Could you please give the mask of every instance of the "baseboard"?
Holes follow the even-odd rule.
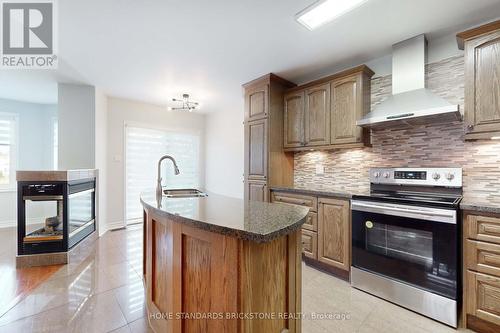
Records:
[[[106,229],[107,231],[110,230],[118,229],[126,227],[126,223],[125,225],[124,221],[117,221],[115,222],[108,222],[106,225]]]

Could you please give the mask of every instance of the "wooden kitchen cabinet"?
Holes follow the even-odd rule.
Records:
[[[370,98],[365,97],[370,94],[370,84],[368,76],[361,73],[357,73],[346,77],[335,80],[331,83],[331,93],[332,97],[331,108],[331,144],[353,144],[361,142],[369,136],[366,130],[356,125],[356,121],[362,118],[370,110]]]
[[[302,253],[307,257],[317,260],[317,233],[315,232],[303,229],[301,232],[302,246]]]
[[[248,191],[248,200],[250,201],[254,201],[267,202],[268,200],[268,195],[267,186],[265,182],[253,181],[248,181],[247,185]]]
[[[245,92],[245,119],[251,121],[267,117],[269,106],[269,85],[266,81],[251,87]]]
[[[260,180],[265,181],[267,177],[267,158],[268,154],[267,147],[267,138],[268,134],[267,127],[267,119],[259,119],[261,120],[251,121],[245,124],[246,141],[248,145],[248,147],[245,166],[247,170],[245,172],[250,180]]]
[[[500,20],[483,26],[459,33],[457,37],[459,44],[465,51],[465,107],[466,140],[484,139],[500,136],[500,83],[499,79],[500,75]]]
[[[305,145],[305,120],[304,97],[304,91],[286,94],[284,98],[284,147],[287,148],[301,147]]]
[[[327,197],[320,197],[304,193],[290,192],[283,190],[273,190],[271,193],[271,202],[275,202],[305,206],[311,208],[306,221],[302,227],[302,250],[305,262],[309,265],[315,266],[346,280],[349,279],[351,251],[350,230],[351,223],[350,210],[350,200]]]
[[[481,333],[500,331],[500,215],[489,213],[465,212],[464,217],[463,247],[464,269],[463,299],[464,305],[464,320],[466,327]]]
[[[362,147],[369,144],[370,132],[356,125],[356,121],[362,118],[370,109],[370,78],[374,73],[366,66],[362,65],[288,90],[284,98],[285,111],[284,128],[284,143],[283,147],[285,151],[298,151],[312,149],[329,149]]]
[[[329,198],[319,198],[318,203],[318,260],[323,263],[346,271],[350,271],[350,216],[349,201]]]
[[[312,87],[305,90],[305,114],[304,112],[305,120],[304,124],[305,130],[305,145],[308,146],[329,145],[330,141],[330,86],[328,83]]]
[[[243,85],[245,102],[244,139],[244,195],[246,200],[269,201],[269,186],[288,186],[293,184],[293,154],[283,151],[284,91],[296,85],[273,74],[269,74]]]

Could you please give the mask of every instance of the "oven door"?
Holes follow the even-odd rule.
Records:
[[[371,201],[352,200],[352,265],[357,268],[377,274],[456,300],[459,273],[457,269],[458,265],[458,250],[457,215],[456,210],[384,203]]]

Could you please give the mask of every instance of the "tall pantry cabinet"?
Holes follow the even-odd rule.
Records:
[[[283,92],[296,85],[273,74],[269,74],[243,85],[245,100],[244,141],[244,192],[245,200],[260,201],[269,201],[269,186],[293,186],[293,152],[283,152]]]

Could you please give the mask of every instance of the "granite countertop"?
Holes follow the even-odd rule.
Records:
[[[16,172],[16,180],[19,181],[69,181],[85,179],[96,178],[98,174],[98,169],[75,169],[73,170],[49,170],[45,171],[27,170],[21,170]]]
[[[466,194],[462,200],[460,204],[460,208],[465,211],[473,211],[480,212],[493,213],[500,214],[500,198],[494,199],[490,199],[471,196]]]
[[[350,190],[345,188],[341,188],[328,186],[275,186],[270,188],[271,190],[276,191],[282,191],[292,193],[302,194],[306,194],[318,196],[327,196],[341,198],[351,199],[353,195],[369,195],[369,190]]]
[[[233,198],[207,192],[208,197],[186,198],[172,198],[162,197],[160,202],[157,201],[155,191],[141,193],[141,202],[145,208],[153,210],[155,214],[201,229],[260,243],[268,242],[299,229],[305,222],[310,208],[277,203],[255,202],[246,202],[241,199]]]

